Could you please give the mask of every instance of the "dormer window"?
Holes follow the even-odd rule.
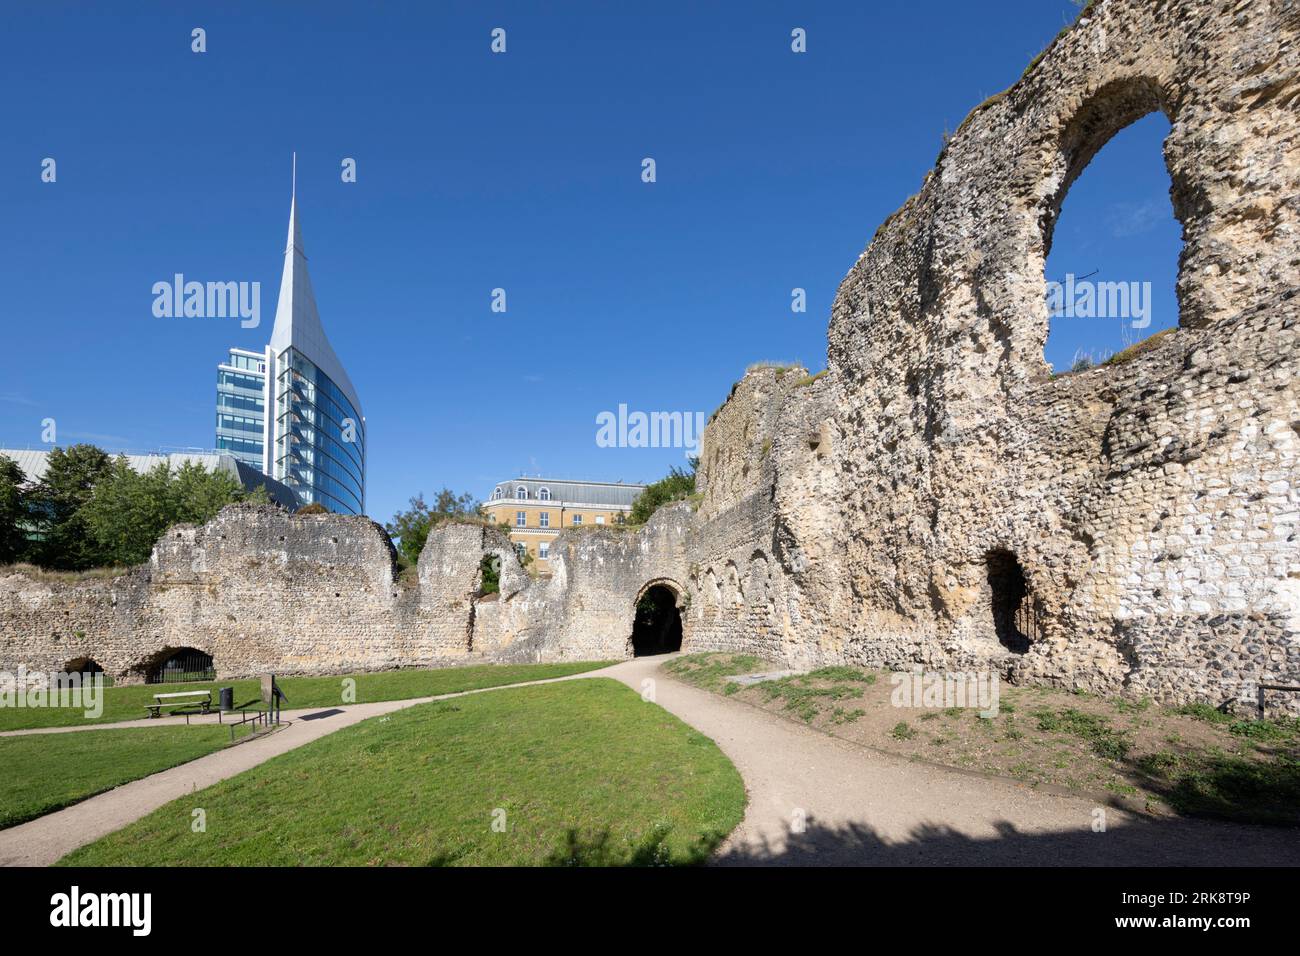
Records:
[[[551,493],[549,488],[544,487],[539,490],[538,495],[539,500],[547,501],[551,500]]]
[[[492,496],[494,500],[498,500],[504,498],[505,494],[503,488],[497,487],[494,491]]]
[[[517,486],[515,493],[516,500],[527,500],[529,496],[527,488],[523,486]]]

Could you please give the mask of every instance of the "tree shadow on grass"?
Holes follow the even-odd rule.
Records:
[[[853,822],[832,827],[809,819],[802,833],[791,834],[782,841],[765,841],[729,847],[711,861],[714,865],[735,866],[1300,866],[1300,843],[1294,830],[1224,824],[1198,820],[1135,817],[1111,810],[1105,832],[1094,832],[1090,819],[1075,830],[1047,833],[1023,831],[1005,819],[994,824],[997,836],[973,837],[942,825],[926,824],[914,828],[904,840],[886,840],[869,825]]]
[[[556,867],[614,867],[690,866],[705,863],[724,838],[726,834],[708,833],[700,836],[684,850],[674,849],[667,844],[670,827],[658,826],[630,845],[625,841],[612,841],[608,829],[592,834],[583,834],[573,828],[567,831],[564,844],[551,852],[542,865]]]

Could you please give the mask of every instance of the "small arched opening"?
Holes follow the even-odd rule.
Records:
[[[1038,607],[1019,559],[1012,551],[997,548],[986,555],[987,577],[990,593],[994,631],[1000,644],[1012,653],[1024,655],[1039,636],[1039,622]]]
[[[669,653],[681,650],[683,629],[677,591],[667,583],[657,582],[646,587],[636,602],[631,643],[634,656],[644,656]]]
[[[91,657],[80,657],[69,661],[62,667],[62,672],[66,674],[103,675],[104,669]]]

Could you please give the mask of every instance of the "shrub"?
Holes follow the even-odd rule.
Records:
[[[629,523],[637,525],[643,524],[663,505],[676,501],[686,500],[695,494],[696,477],[695,470],[699,460],[693,457],[690,461],[690,472],[673,466],[668,476],[646,487],[634,501],[628,519]]]

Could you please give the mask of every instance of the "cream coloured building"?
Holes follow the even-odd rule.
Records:
[[[633,502],[646,486],[641,484],[525,478],[518,478],[497,484],[482,509],[493,522],[510,527],[511,540],[519,551],[536,559],[540,570],[548,570],[549,545],[563,528],[624,524]]]

